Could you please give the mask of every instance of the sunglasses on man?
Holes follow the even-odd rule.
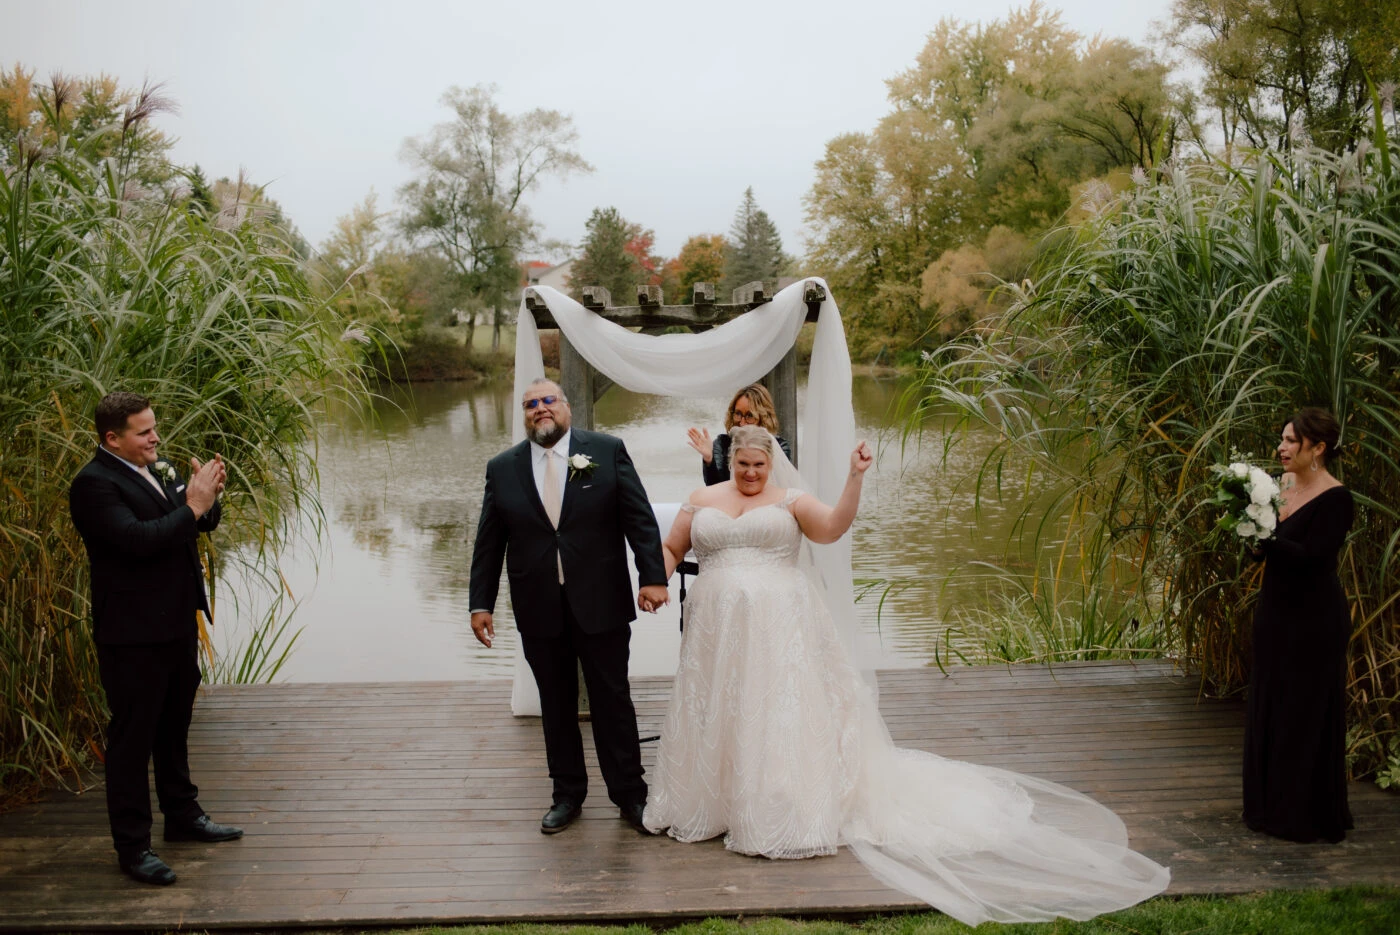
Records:
[[[556,402],[560,400],[560,397],[555,395],[550,395],[527,400],[522,403],[525,410],[533,410],[542,404],[547,407],[552,407]]]

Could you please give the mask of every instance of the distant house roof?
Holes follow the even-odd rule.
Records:
[[[526,285],[547,285],[562,290],[566,288],[568,277],[573,261],[569,259],[559,264],[553,265],[539,261],[531,261],[525,264]]]

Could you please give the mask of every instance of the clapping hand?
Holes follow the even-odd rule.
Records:
[[[191,458],[191,474],[186,491],[186,503],[198,517],[208,513],[224,489],[227,477],[227,469],[220,455],[216,454],[212,460],[202,463],[197,459]]]
[[[865,440],[861,440],[852,453],[850,461],[852,475],[862,474],[868,470],[873,463],[873,454]]]
[[[710,434],[707,430],[690,427],[687,432],[689,445],[700,454],[706,464],[711,463],[713,456],[713,444]]]

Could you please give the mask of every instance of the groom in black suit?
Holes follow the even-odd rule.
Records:
[[[630,624],[635,618],[623,540],[634,552],[640,588],[637,604],[650,611],[668,602],[659,530],[648,497],[621,440],[605,434],[571,429],[571,408],[558,384],[541,379],[531,384],[522,397],[527,439],[489,461],[471,568],[470,592],[471,624],[476,637],[489,648],[495,633],[492,619],[503,562],[507,569],[512,603],[524,654],[538,685],[554,803],[540,823],[543,834],[560,832],[578,816],[588,787],[577,713],[577,672],[582,668],[589,696],[595,746],[609,796],[633,828],[648,834],[641,820],[647,794],[640,757],[636,719],[628,682]]]
[[[133,393],[115,392],[99,401],[94,418],[100,447],[71,483],[69,509],[89,555],[93,622],[100,677],[111,713],[104,763],[109,820],[120,868],[137,881],[162,885],[175,882],[175,873],[151,849],[152,820],[147,765],[153,759],[165,840],[224,841],[242,837],[241,829],[213,823],[200,807],[188,767],[187,736],[199,675],[196,610],[211,616],[197,549],[197,534],[214,530],[221,518],[218,498],[227,474],[219,456],[202,465],[197,461],[187,486],[170,464],[157,458],[159,439],[150,400]]]

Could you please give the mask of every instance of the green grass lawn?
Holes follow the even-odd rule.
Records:
[[[1002,935],[1311,935],[1337,933],[1348,935],[1395,935],[1400,932],[1400,888],[1350,887],[1330,890],[1276,892],[1247,896],[1160,898],[1123,911],[1084,922],[1060,921],[1045,923],[1009,925],[986,924],[973,929],[935,912],[873,917],[858,922],[804,921],[781,918],[715,919],[671,925],[664,924],[616,926],[507,924],[491,926],[457,926],[387,930],[414,935],[652,935],[659,930],[671,935],[951,935],[974,932]],[[365,935],[387,931],[365,929]],[[339,933],[360,931],[340,928]]]

